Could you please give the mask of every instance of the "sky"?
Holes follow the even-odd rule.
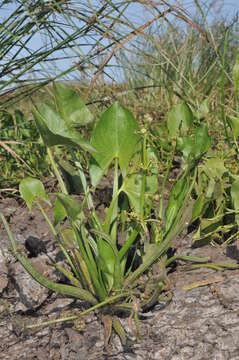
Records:
[[[239,0],[215,0],[213,9],[209,13],[207,18],[210,23],[216,18],[222,16],[227,20],[225,21],[229,21],[238,13],[239,15]],[[142,5],[132,2],[127,15],[134,25],[136,27],[140,26],[152,17],[152,13],[143,10]],[[180,5],[191,15],[197,15],[198,11],[194,4],[194,0],[183,0],[179,1],[167,0],[172,5]],[[71,63],[73,63],[65,59],[58,61],[57,65],[53,62],[47,65],[49,72],[54,76],[55,71],[55,75],[59,69],[57,69],[57,66],[62,70],[66,69]],[[0,24],[2,19],[10,14],[13,10],[15,6],[13,2],[0,7]],[[37,49],[41,45],[43,41],[42,37],[37,34],[34,39],[29,45],[33,51]],[[89,48],[86,47],[82,47],[82,53],[89,51]],[[113,68],[116,64],[116,62],[114,60],[110,62]],[[92,4],[97,3],[101,2],[96,0],[91,0]],[[204,2],[206,4],[209,2],[205,0],[201,0],[200,3]],[[0,69],[1,67],[1,59],[0,61]],[[156,3],[160,0],[155,0]],[[171,16],[170,19],[174,21]],[[0,0],[1,5],[2,0]]]

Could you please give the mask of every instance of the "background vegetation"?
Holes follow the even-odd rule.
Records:
[[[151,2],[83,1],[79,4],[73,1],[13,1],[5,0],[0,2],[1,21],[0,86],[1,132],[1,161],[3,169],[0,181],[2,190],[12,189],[23,176],[23,170],[32,173],[45,175],[46,162],[44,149],[33,124],[31,115],[32,103],[39,103],[52,93],[51,87],[46,85],[58,80],[66,81],[77,89],[96,114],[116,98],[129,107],[137,117],[143,121],[145,116],[150,118],[156,125],[163,120],[171,106],[182,99],[192,106],[199,123],[202,119],[209,125],[209,131],[213,131],[215,144],[225,136],[225,121],[227,115],[237,116],[237,109],[232,82],[232,69],[236,60],[238,44],[238,19],[235,12],[231,17],[225,18],[222,11],[213,16],[217,4],[213,0],[206,5],[197,1],[193,2],[195,11],[193,15],[188,12],[189,7],[184,8],[175,2],[170,5],[162,0],[158,3]],[[30,149],[34,145],[34,156]]]

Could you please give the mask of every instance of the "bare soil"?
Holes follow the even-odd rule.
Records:
[[[10,243],[3,225],[0,224],[0,359],[7,360],[31,360],[36,359],[43,360],[50,359],[55,360],[116,359],[195,360],[204,359],[239,360],[239,270],[216,272],[208,269],[186,270],[183,264],[179,264],[173,272],[169,274],[170,290],[173,295],[172,301],[159,303],[145,315],[141,322],[141,331],[142,339],[140,343],[135,338],[128,318],[123,318],[122,322],[128,332],[128,340],[127,345],[123,347],[118,336],[114,334],[108,347],[104,348],[104,334],[102,324],[97,313],[91,314],[83,319],[82,323],[65,323],[32,330],[22,331],[21,326],[23,322],[31,324],[57,318],[77,312],[82,309],[82,304],[78,301],[63,298],[49,292],[33,281],[26,273],[19,264],[14,261],[9,250]],[[53,256],[61,262],[61,256],[46,224],[39,211],[35,209],[30,213],[23,203],[12,198],[5,198],[0,200],[0,209],[5,215],[23,251],[27,251],[25,242],[31,236],[42,242],[38,253],[33,256],[31,260],[42,273],[50,274],[56,280],[60,276],[48,265],[47,256]],[[192,249],[190,236],[185,236],[175,240],[174,246],[178,253],[199,256],[211,256],[213,261],[228,261],[237,263],[239,258],[239,252],[235,244],[227,248],[207,246]],[[103,190],[97,194],[100,211],[104,212],[109,190]]]

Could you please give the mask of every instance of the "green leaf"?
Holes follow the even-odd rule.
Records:
[[[170,191],[170,194],[167,206],[165,213],[165,234],[166,232],[167,234],[171,227],[174,223],[178,215],[180,209],[182,208],[187,191],[189,186],[188,185],[188,179],[186,175],[175,182]]]
[[[58,200],[64,208],[66,212],[68,217],[73,221],[77,220],[82,212],[82,207],[80,203],[75,199],[71,196],[66,194],[61,193],[57,193],[56,195]]]
[[[70,126],[62,118],[51,104],[42,104],[39,109],[39,110],[35,108],[33,111],[34,118],[39,131],[41,135],[45,145],[50,147],[57,145],[69,145],[73,146],[77,145],[81,147],[87,151],[94,152],[95,150],[87,141],[83,139],[78,131],[67,126]]]
[[[53,209],[54,221],[54,226],[55,226],[60,222],[64,220],[64,219],[67,215],[67,213],[64,206],[62,204],[58,198],[57,198]]]
[[[208,115],[210,111],[210,107],[209,98],[205,98],[207,99],[204,99],[202,103],[201,103],[197,112],[196,111],[196,115],[199,120],[203,119],[206,115]]]
[[[107,170],[112,161],[117,157],[119,160],[119,165],[122,173],[125,175],[130,160],[139,147],[140,136],[137,122],[131,113],[117,102],[104,112],[94,130],[91,139],[91,144],[97,151],[91,160],[90,173],[93,186],[97,185],[103,175]]]
[[[191,157],[191,155],[194,155],[194,151],[195,145],[193,139],[190,137],[185,137],[183,138],[178,138],[177,141],[177,149],[178,149],[182,152],[184,160],[189,160]]]
[[[191,129],[193,122],[193,114],[190,108],[185,101],[172,107],[168,114],[167,123],[167,127],[169,132],[169,136],[172,138],[177,136],[180,131],[184,135],[190,127]]]
[[[200,194],[195,202],[193,206],[192,213],[192,217],[191,221],[193,222],[194,221],[202,215],[203,208],[205,203],[204,201],[204,197],[203,194]]]
[[[112,275],[114,274],[115,261],[115,257],[114,252],[111,246],[106,241],[101,238],[100,237],[97,243],[99,256],[100,265],[102,270],[106,273]]]
[[[115,260],[115,255],[113,250],[110,244],[101,238],[99,238],[97,243],[99,256],[98,259],[98,263],[104,275],[107,279],[108,285],[108,289],[109,291],[112,287],[114,283]]]
[[[178,149],[182,151],[184,159],[188,161],[189,160],[197,160],[208,150],[211,145],[211,139],[208,134],[208,130],[206,125],[202,124],[201,126],[196,128],[195,132],[194,139],[191,137],[178,138],[177,141],[177,145]]]
[[[196,129],[195,134],[195,151],[194,149],[195,156],[197,159],[199,158],[210,148],[211,144],[211,139],[208,133],[207,125],[203,124],[201,126]]]
[[[216,180],[215,182],[214,178],[210,178],[207,189],[206,195],[205,195],[208,199],[213,197],[215,188],[216,186]]]
[[[94,119],[90,111],[87,107],[83,102],[78,93],[78,92],[69,87],[59,83],[54,83],[54,94],[56,105],[56,107],[59,112],[61,116],[68,125],[68,126],[72,128],[90,123]]]
[[[135,175],[137,174],[129,174],[125,179],[123,184],[122,191],[128,196],[130,203],[131,207],[134,208],[137,213],[140,213],[140,198],[142,187],[142,179],[143,175],[141,174]],[[158,178],[155,174],[146,178],[146,184],[145,197],[147,197],[151,196],[157,192],[158,188]]]
[[[25,201],[29,209],[31,210],[32,208],[33,201],[36,200],[40,199],[44,201],[48,204],[51,205],[50,201],[47,196],[43,185],[41,181],[37,179],[29,177],[27,177],[22,180],[19,186],[19,190],[22,197]]]
[[[212,158],[207,160],[204,166],[204,171],[210,179],[216,179],[214,178],[221,179],[224,173],[228,171],[227,170],[224,165],[224,160],[219,158]]]
[[[127,195],[130,202],[131,207],[135,209],[140,214],[140,199],[142,188],[142,180],[143,176],[142,172],[137,174],[137,172],[140,167],[141,163],[140,157],[138,155],[133,158],[134,167],[132,173],[128,173],[124,180],[122,187],[122,191]],[[158,168],[157,159],[154,153],[151,148],[147,148],[147,168],[148,166],[151,174],[146,176],[146,180],[145,197],[149,198],[153,196],[158,190]]]

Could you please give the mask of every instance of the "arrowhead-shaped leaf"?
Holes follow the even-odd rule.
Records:
[[[46,146],[52,146],[64,144],[69,145],[77,145],[81,147],[87,151],[93,152],[94,148],[85,140],[81,136],[78,130],[68,127],[66,122],[64,120],[51,104],[42,104],[39,109],[40,110],[34,109],[33,112],[34,118],[39,131],[41,135]]]
[[[134,153],[136,152],[139,146],[140,137],[138,124],[133,115],[126,109],[117,102],[104,112],[96,126],[92,135],[91,142],[92,146],[98,151],[92,155],[93,157],[91,161],[90,173],[93,186],[96,186],[99,181],[110,165],[114,158],[118,158],[121,171],[125,176],[129,161]]]

